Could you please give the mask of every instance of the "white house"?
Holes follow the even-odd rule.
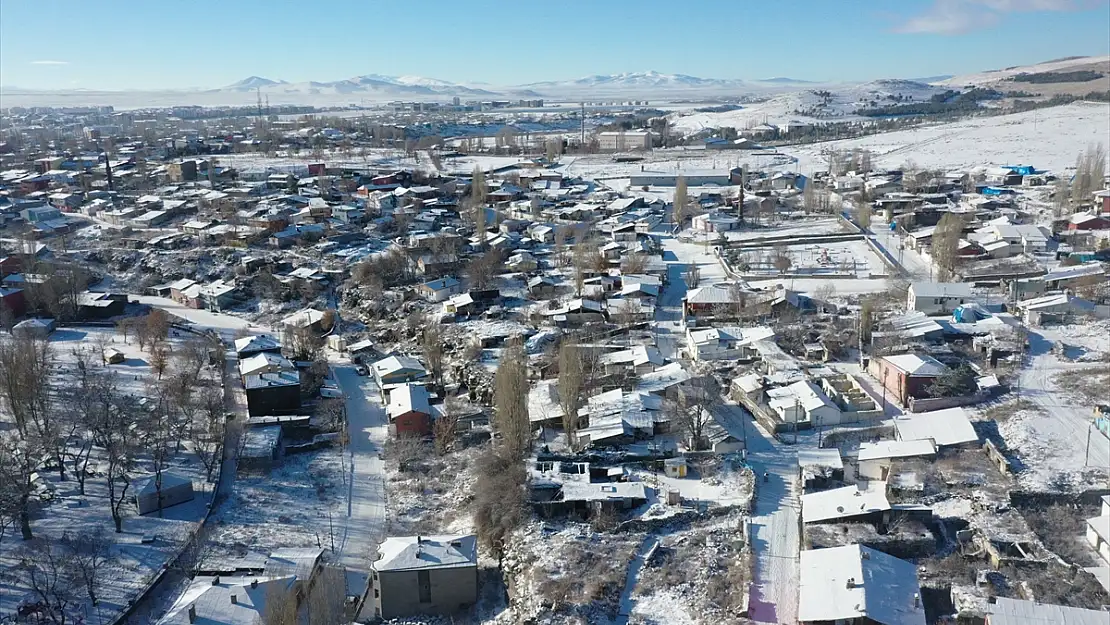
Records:
[[[924,312],[929,315],[951,314],[958,306],[975,300],[971,283],[962,283],[915,282],[909,286],[907,298],[907,310]]]
[[[778,415],[783,423],[805,423],[816,426],[836,425],[840,423],[841,411],[818,386],[808,380],[802,380],[783,387],[767,390],[768,404]]]
[[[738,359],[747,355],[746,347],[757,341],[772,338],[775,331],[767,326],[747,328],[732,327],[710,328],[698,330],[687,328],[687,349],[690,357],[694,360],[723,360]]]

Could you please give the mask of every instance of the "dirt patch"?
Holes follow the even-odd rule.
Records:
[[[1016,399],[1001,403],[982,410],[983,416],[994,421],[1003,422],[1018,412],[1027,410],[1032,411],[1039,410],[1038,406],[1033,402],[1024,398]]]
[[[1095,505],[1073,505],[1058,504],[1047,507],[1036,506],[1021,508],[1021,512],[1032,530],[1037,534],[1047,548],[1070,564],[1082,567],[1090,567],[1101,563],[1085,538],[1086,526],[1085,519],[1097,516],[1100,509]]]

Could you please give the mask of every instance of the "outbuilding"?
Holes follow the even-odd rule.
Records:
[[[157,478],[153,475],[139,484],[135,494],[135,498],[138,514],[143,515],[193,500],[195,495],[192,481],[187,478],[170,473],[162,473],[160,481],[161,506],[159,506],[159,487]]]

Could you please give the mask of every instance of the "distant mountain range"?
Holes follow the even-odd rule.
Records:
[[[311,81],[296,83],[253,76],[211,92],[258,92],[268,95],[333,95],[410,97],[415,96],[508,97],[614,96],[641,97],[668,95],[738,95],[816,83],[780,77],[750,82],[736,79],[718,79],[649,71],[602,75],[593,75],[571,80],[537,82],[514,86],[499,87],[487,84],[465,84],[417,76],[392,76],[370,74],[343,80],[327,82]]]

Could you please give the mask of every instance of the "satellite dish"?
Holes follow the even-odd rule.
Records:
[[[843,506],[837,506],[837,510],[839,513],[843,513],[844,511],[844,510]]]

